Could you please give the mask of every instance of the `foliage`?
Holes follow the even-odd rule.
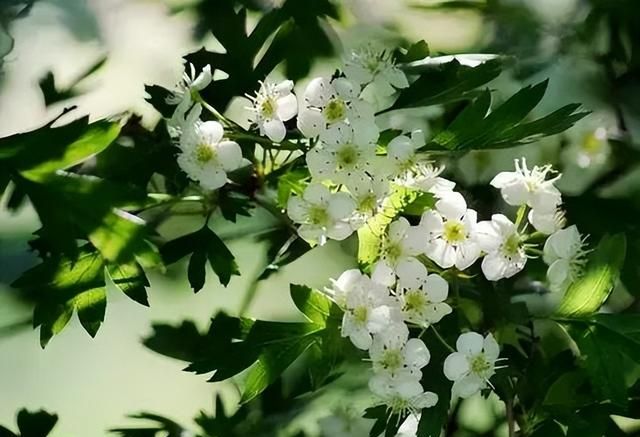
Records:
[[[11,284],[33,303],[33,326],[39,329],[42,348],[63,331],[74,314],[92,338],[105,320],[108,283],[141,305],[148,306],[148,272],[183,269],[195,294],[211,283],[207,263],[224,288],[241,272],[228,243],[238,237],[262,244],[266,257],[249,284],[249,301],[260,283],[330,239],[345,241],[359,267],[320,290],[291,284],[289,294],[299,313],[294,321],[259,320],[218,311],[204,332],[188,319],[173,325],[158,322],[143,343],[152,351],[188,363],[185,372],[208,376],[209,383],[231,379],[241,387],[239,405],[230,411],[217,396],[214,413],[199,412],[192,428],[148,411],[130,416],[138,425],[110,430],[122,437],[280,435],[306,435],[292,423],[298,414],[313,410],[315,401],[345,386],[356,374],[353,393],[365,387],[368,405],[356,413],[370,420],[369,435],[395,436],[404,421],[418,413],[417,437],[434,437],[458,433],[455,422],[466,384],[487,398],[500,399],[509,435],[531,436],[625,435],[612,416],[639,418],[640,320],[632,306],[622,313],[613,302],[623,288],[637,299],[639,237],[636,188],[606,196],[606,191],[626,181],[639,160],[633,105],[615,103],[619,135],[608,140],[620,157],[583,194],[561,197],[552,166],[528,168],[523,158],[514,172],[498,174],[489,187],[450,181],[441,164],[454,168],[466,154],[525,145],[533,149],[542,138],[554,138],[588,115],[575,103],[549,111],[542,103],[549,81],[521,86],[507,98],[495,98],[494,81],[505,72],[526,78],[552,61],[510,52],[499,30],[483,55],[432,56],[426,41],[353,56],[331,76],[302,92],[288,82],[270,83],[281,71],[292,81],[305,78],[319,58],[343,57],[333,25],[341,16],[341,7],[330,0],[288,0],[270,9],[261,2],[199,0],[186,7],[197,13],[196,37],[214,36],[224,51],[199,50],[184,57],[187,78],[173,90],[147,85],[147,100],[163,117],[154,128],[146,128],[134,114],[90,122],[88,117],[74,119],[73,107],[40,128],[0,138],[0,190],[11,213],[30,203],[42,224],[29,244],[40,260]],[[635,84],[638,66],[635,3],[591,1],[588,18],[558,45],[591,44],[593,30],[604,24],[610,27],[600,61],[616,96]],[[514,2],[449,1],[415,8],[477,10],[510,35],[517,23],[540,24]],[[389,112],[401,115],[434,107],[427,138],[395,127],[380,131],[376,123]],[[17,417],[18,434],[0,426],[0,436],[44,437],[54,428],[58,416],[21,410]],[[62,90],[50,72],[39,83],[46,106],[77,97],[80,83],[107,62],[101,58]],[[377,358],[375,346],[401,324],[402,334],[424,348],[388,360],[389,343]],[[247,128],[226,115],[233,98],[252,93],[252,122]],[[365,58],[371,78],[357,83],[348,64]],[[173,235],[163,226],[179,216],[188,216],[188,227]],[[513,41],[532,50],[542,36],[538,29]],[[494,243],[460,248],[472,230]],[[476,333],[483,345],[472,357],[463,343]],[[438,277],[447,287],[439,301],[428,278]],[[468,368],[459,375],[446,363],[467,358]],[[551,232],[533,218],[538,213],[551,216]],[[322,115],[315,134],[303,119]],[[369,102],[365,91],[382,94],[389,100]],[[490,267],[495,258],[504,264],[497,277]],[[391,378],[383,390],[374,378],[382,374]],[[293,115],[273,109],[287,100]],[[357,84],[351,94],[342,89],[346,81]],[[408,316],[415,304],[428,310]],[[414,382],[423,390],[417,394],[406,388]],[[389,323],[380,329],[372,313]],[[412,288],[402,281],[409,280],[425,280]],[[420,289],[417,303],[407,296]],[[554,268],[564,275],[554,283]],[[402,371],[386,373],[393,364]]]

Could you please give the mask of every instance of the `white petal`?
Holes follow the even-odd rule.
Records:
[[[430,353],[423,341],[417,338],[412,338],[407,342],[404,350],[405,358],[407,365],[420,369],[427,365],[430,360]]]
[[[376,282],[391,287],[395,282],[395,274],[392,268],[385,261],[381,260],[374,265],[371,278]]]
[[[452,313],[452,308],[448,304],[444,303],[435,303],[427,306],[424,315],[426,320],[429,324],[433,324],[437,323],[445,316]]]
[[[367,350],[371,345],[372,341],[372,337],[366,329],[362,328],[363,329],[358,329],[351,331],[349,337],[352,343],[358,348],[362,350]]]
[[[438,403],[438,394],[428,391],[421,394],[414,399],[413,403],[415,408],[420,409],[430,408],[434,406]]]
[[[551,234],[557,230],[556,209],[548,213],[546,212],[541,213],[537,210],[531,209],[528,215],[528,219],[529,221],[537,231],[541,232],[548,235]]]
[[[490,185],[496,188],[500,189],[508,185],[514,184],[519,181],[519,175],[515,172],[500,172],[491,180]]]
[[[290,94],[293,89],[294,85],[293,81],[289,80],[285,80],[276,85],[275,89],[278,94],[282,97],[285,97]]]
[[[410,227],[410,224],[405,217],[400,217],[394,221],[389,225],[388,230],[388,237],[390,241],[398,242],[405,238],[407,231]]]
[[[312,106],[321,107],[325,105],[331,97],[332,89],[328,79],[323,77],[317,77],[310,82],[305,90],[304,95],[305,100]]]
[[[337,78],[332,81],[331,84],[334,88],[336,92],[339,97],[345,100],[351,100],[356,98],[357,94],[352,83],[348,79],[342,78]]]
[[[344,71],[348,79],[356,83],[361,84],[367,84],[372,80],[373,76],[371,72],[367,69],[362,66],[355,64],[351,63],[347,63],[344,67]]]
[[[400,135],[392,139],[389,143],[387,149],[387,155],[391,160],[400,162],[404,162],[413,157],[415,153],[415,148],[412,140],[408,137],[404,135]]]
[[[323,204],[328,202],[331,197],[331,193],[327,187],[321,184],[317,183],[311,183],[305,190],[303,194],[303,198],[308,202],[314,204]]]
[[[488,280],[492,281],[496,281],[500,279],[505,278],[506,273],[508,269],[508,261],[504,257],[497,253],[492,253],[485,256],[482,262],[481,267],[483,273]]]
[[[437,239],[428,243],[425,250],[425,254],[438,265],[443,268],[449,268],[455,265],[457,255],[454,247],[448,244],[443,239]]]
[[[310,138],[315,138],[320,134],[326,125],[326,121],[323,115],[319,110],[306,108],[301,110],[297,120],[297,124],[298,128],[305,137]]]
[[[201,72],[192,83],[191,87],[197,90],[201,90],[207,87],[211,83],[212,79],[212,73],[210,65],[206,65]]]
[[[353,135],[353,131],[351,127],[345,123],[339,122],[340,123],[335,123],[330,127],[320,133],[320,140],[325,144],[334,146],[347,144],[351,142]]]
[[[499,346],[495,339],[490,332],[484,339],[484,354],[488,361],[493,362],[498,358],[500,351]]]
[[[569,278],[569,274],[570,264],[568,260],[562,259],[558,259],[550,265],[547,271],[547,277],[553,289],[557,289],[561,287]]]
[[[288,94],[277,100],[277,114],[279,119],[283,121],[287,121],[294,117],[297,113],[298,107],[296,96],[293,94]]]
[[[232,171],[242,166],[243,159],[242,156],[242,151],[240,147],[237,142],[231,141],[223,141],[218,144],[217,148],[217,153],[218,159],[221,165],[225,171]]]
[[[360,145],[374,145],[379,137],[379,130],[377,126],[374,122],[363,119],[356,119],[349,122],[353,128],[353,143]]]
[[[326,230],[319,226],[315,225],[302,224],[298,229],[298,233],[301,238],[308,242],[313,243],[317,243],[321,246],[326,243]]]
[[[385,69],[382,73],[388,82],[396,88],[402,89],[403,88],[407,88],[409,85],[406,76],[403,71],[396,67]]]
[[[411,226],[406,230],[404,239],[402,241],[402,248],[404,253],[408,255],[415,256],[419,254],[423,253],[424,250],[428,241],[428,235],[421,226]]]
[[[216,144],[222,139],[224,131],[222,126],[219,122],[215,121],[207,121],[198,126],[198,132],[204,143],[211,145]]]
[[[306,154],[306,163],[313,178],[320,181],[331,179],[335,176],[335,172],[337,164],[335,155],[329,151],[317,147],[314,148]]]
[[[513,234],[517,230],[515,224],[504,215],[502,214],[495,214],[491,216],[491,220],[494,224],[499,233],[503,236],[507,237]]]
[[[466,212],[467,208],[466,202],[461,194],[456,192],[449,193],[436,202],[436,208],[445,218],[455,220],[460,220]]]
[[[501,190],[501,194],[506,203],[510,205],[517,206],[523,205],[527,203],[530,197],[530,193],[526,184],[525,181],[521,179],[517,179],[517,180],[510,184],[505,185]]]
[[[478,333],[474,332],[468,332],[460,335],[456,342],[456,349],[460,352],[468,356],[473,355],[479,354],[482,350],[484,345],[484,340],[483,336]]]
[[[398,284],[399,288],[407,290],[415,290],[420,288],[424,284],[428,277],[427,268],[420,262],[414,258],[410,258],[410,260],[415,260],[415,262],[409,262],[405,261],[398,264],[396,271],[399,279]]]
[[[354,231],[353,227],[347,222],[338,222],[334,224],[334,225],[327,229],[327,236],[334,240],[341,241],[349,237]]]
[[[474,238],[481,249],[488,253],[493,252],[499,248],[502,243],[503,239],[492,221],[483,221],[476,225]]]
[[[448,284],[446,280],[440,276],[434,273],[429,275],[426,279],[424,286],[424,289],[429,300],[430,301],[435,303],[442,302],[448,297]]]
[[[545,186],[540,188],[533,193],[530,200],[530,206],[535,209],[548,212],[555,211],[562,201],[560,191],[554,186],[550,184],[545,184]]]
[[[286,133],[286,129],[284,123],[280,119],[274,118],[274,119],[263,121],[262,127],[267,137],[272,141],[278,143],[282,141],[285,137]]]
[[[376,91],[380,96],[385,97],[391,96],[395,94],[396,90],[383,75],[376,75],[373,82]]]
[[[467,374],[470,370],[469,363],[466,355],[460,352],[454,352],[447,356],[444,362],[443,366],[443,370],[445,375],[449,380],[454,381],[458,380]]]
[[[458,270],[464,270],[468,268],[480,257],[481,251],[479,245],[472,241],[467,241],[458,245],[456,252],[456,260],[455,265]]]
[[[356,205],[351,196],[346,193],[342,192],[338,192],[331,196],[328,206],[328,210],[329,214],[333,219],[338,220],[344,219],[348,217],[352,214],[355,209]]]
[[[288,201],[287,206],[287,213],[290,218],[297,223],[303,223],[306,219],[308,211],[308,206],[306,202],[300,198],[296,196],[291,196]]]
[[[226,173],[221,169],[216,169],[208,172],[200,178],[199,182],[201,187],[208,190],[214,190],[219,188],[226,184],[227,180]]]
[[[369,316],[367,327],[371,333],[378,333],[382,331],[388,327],[393,320],[391,307],[384,305],[371,309]]]
[[[443,228],[443,221],[439,214],[435,212],[430,210],[423,213],[419,227],[423,229],[426,233],[432,233],[441,232]]]
[[[464,399],[469,397],[476,393],[485,387],[485,382],[480,378],[474,375],[468,375],[453,383],[452,392],[453,397],[458,396]]]

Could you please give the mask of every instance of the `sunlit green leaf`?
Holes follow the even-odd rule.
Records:
[[[584,275],[568,289],[556,312],[557,315],[574,317],[588,315],[597,311],[606,300],[617,282],[625,258],[626,242],[624,234],[617,234],[613,236],[607,236],[602,239],[595,250],[591,255]]]

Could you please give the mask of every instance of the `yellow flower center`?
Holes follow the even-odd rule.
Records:
[[[357,163],[358,157],[358,152],[355,146],[351,145],[344,145],[337,153],[337,158],[338,166],[342,168],[348,168],[353,167]]]
[[[364,212],[372,212],[376,210],[377,204],[377,199],[374,193],[369,193],[360,199],[358,207],[359,211]]]
[[[515,255],[519,252],[520,246],[520,237],[518,233],[514,233],[508,237],[502,246],[503,253],[509,256]]]
[[[484,354],[481,353],[472,358],[470,364],[470,368],[472,372],[478,375],[483,375],[488,372],[492,368],[491,363],[485,358]]]
[[[444,240],[450,243],[459,243],[465,240],[467,236],[466,231],[464,225],[460,221],[450,220],[445,223],[444,227],[443,236]]]
[[[402,255],[402,248],[400,244],[396,242],[389,242],[384,249],[384,253],[391,263],[395,263]]]
[[[581,147],[584,152],[589,155],[594,155],[598,153],[602,148],[604,141],[597,136],[595,132],[587,134],[582,143]]]
[[[368,308],[365,306],[359,306],[354,309],[352,313],[354,318],[359,324],[363,324],[367,322],[368,316]]]
[[[396,370],[403,366],[404,361],[402,354],[399,350],[395,349],[389,349],[384,351],[382,358],[380,361],[380,365],[385,369],[392,370]]]
[[[196,160],[201,163],[206,163],[212,160],[215,155],[215,151],[207,144],[200,144],[196,147],[195,154]]]
[[[412,290],[405,293],[404,298],[404,307],[405,311],[413,312],[417,311],[421,311],[428,302],[425,294],[418,290]]]
[[[329,123],[333,123],[344,120],[346,118],[347,108],[345,102],[338,98],[336,98],[329,101],[323,110],[325,117]]]
[[[329,216],[327,211],[325,207],[319,206],[312,206],[308,211],[308,218],[311,224],[318,225],[322,225],[326,224],[329,220]]]
[[[277,104],[273,98],[268,97],[260,103],[260,112],[263,118],[269,119],[273,118],[276,113]]]

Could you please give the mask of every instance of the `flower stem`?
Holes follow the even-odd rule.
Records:
[[[443,338],[433,324],[431,327],[437,339],[451,352],[456,352],[456,350],[446,342],[447,341]]]

